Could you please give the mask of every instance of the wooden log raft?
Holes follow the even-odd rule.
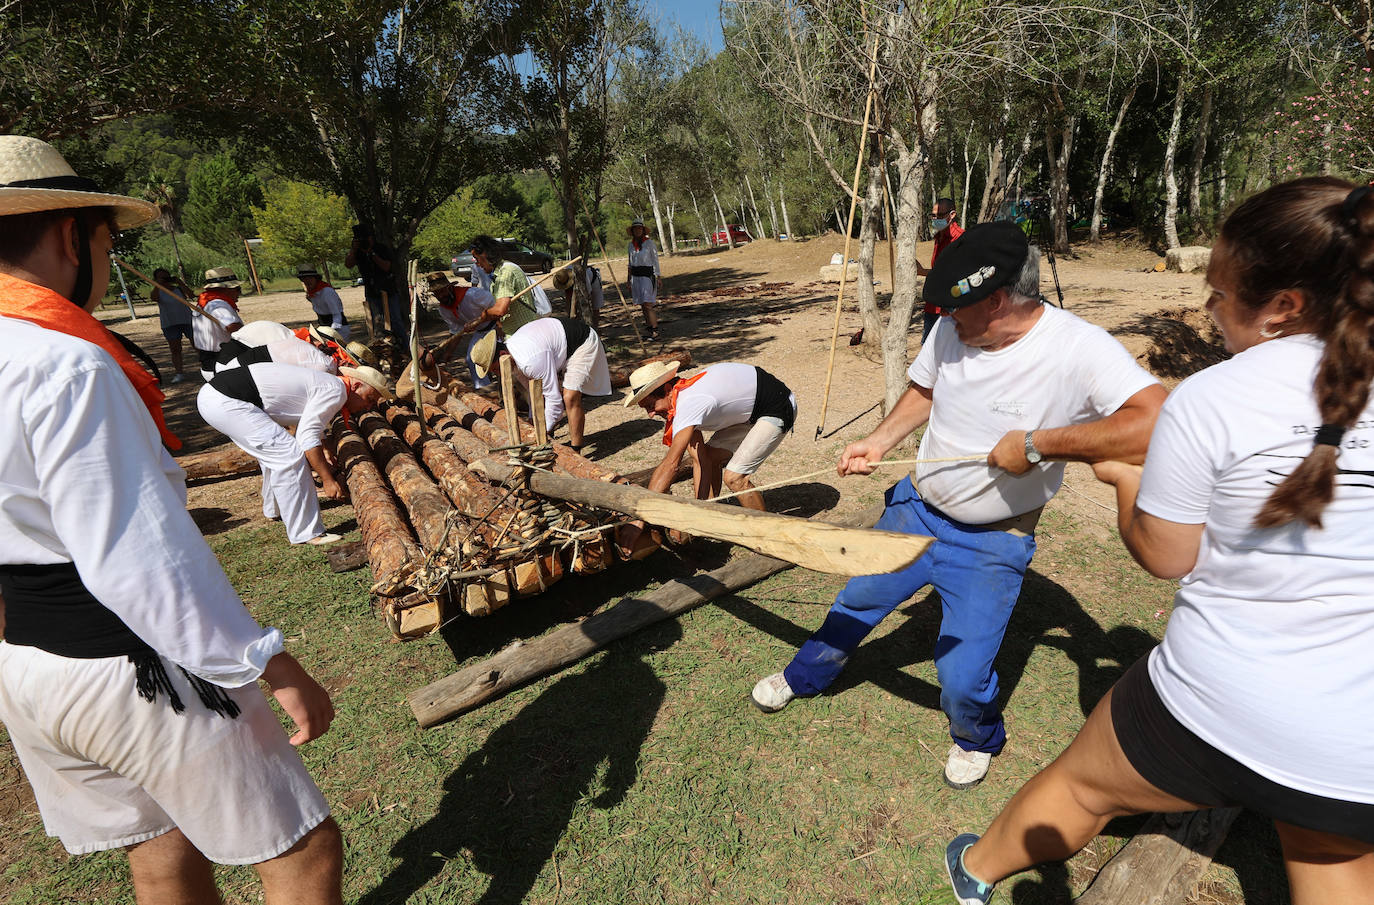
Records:
[[[852,576],[894,572],[909,566],[929,548],[932,538],[887,531],[866,530],[701,501],[681,499],[635,487],[529,470],[524,477],[533,491],[548,498],[563,499],[640,518],[649,523],[724,540],[819,571]],[[474,470],[494,481],[510,481],[515,470],[509,465],[489,460],[473,465]]]
[[[334,422],[328,436],[332,455],[348,488],[374,577],[373,592],[384,595],[399,595],[411,590],[410,581],[425,555],[414,537],[398,504],[369,453],[368,448],[360,436],[340,419]]]
[[[412,692],[407,699],[421,727],[430,728],[476,708],[542,676],[564,668],[615,641],[656,622],[680,614],[726,594],[735,592],[791,567],[792,563],[760,555],[738,557],[715,571],[669,582],[647,595],[624,598],[614,606],[579,623],[560,628],[539,639],[506,649],[492,657]],[[883,511],[878,506],[853,518],[844,520],[844,524],[857,527],[873,526]]]

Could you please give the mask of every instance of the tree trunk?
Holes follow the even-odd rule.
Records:
[[[427,729],[481,706],[537,678],[563,669],[614,641],[671,616],[679,615],[718,597],[743,589],[791,567],[789,563],[763,556],[742,556],[711,572],[672,581],[650,593],[621,599],[616,605],[577,624],[568,625],[525,644],[511,646],[492,657],[412,692],[406,699],[421,726]],[[875,507],[844,523],[864,527],[874,525],[882,510]]]
[[[1178,186],[1175,169],[1175,164],[1183,109],[1186,98],[1185,83],[1185,75],[1179,75],[1170,128],[1167,138],[1163,166],[1163,176],[1166,188],[1166,203],[1164,213],[1164,230],[1167,248],[1176,248],[1181,246],[1177,230],[1178,198]]]
[[[1019,200],[1021,195],[1021,173],[1023,165],[1029,154],[1032,142],[1032,129],[1028,129],[1021,141],[1017,156],[1008,172],[1007,187],[1012,190],[1014,199]]]
[[[963,217],[967,217],[967,209],[971,183],[971,177],[973,169],[973,163],[976,159],[976,154],[971,160],[969,150],[972,137],[972,127],[970,127],[963,145],[963,152],[965,175],[961,202],[958,209]]]
[[[667,204],[667,214],[669,249],[669,253],[674,256],[677,252],[674,214],[675,216],[676,204]]]
[[[882,216],[883,205],[882,158],[877,148],[877,141],[870,145],[867,190],[861,202],[861,225],[857,272],[856,295],[862,318],[863,334],[867,341],[877,340],[881,335],[881,321],[878,313],[874,283],[874,265],[877,228]]]
[[[1064,102],[1058,85],[1051,85],[1052,115],[1045,123],[1046,155],[1050,171],[1050,214],[1053,233],[1052,239],[1054,251],[1061,253],[1069,253],[1068,205],[1069,197],[1069,169],[1077,125],[1077,114],[1070,111]],[[1085,76],[1085,70],[1079,69],[1075,90],[1081,89]]]
[[[656,224],[658,247],[667,250],[668,247],[665,242],[663,224],[657,193],[651,175],[646,168],[646,179],[651,206]]]
[[[331,428],[328,438],[340,475],[347,485],[374,579],[374,585],[382,594],[396,594],[406,588],[414,572],[424,560],[424,553],[414,538],[403,513],[361,437],[338,420]]]
[[[230,446],[200,454],[184,456],[177,460],[177,464],[185,471],[185,482],[257,473],[260,469],[257,459],[235,446]]]
[[[772,192],[771,181],[766,179],[764,187],[765,189],[765,196],[769,204],[770,222],[774,236],[778,236],[780,232],[778,226],[777,209],[774,197]]]
[[[1207,810],[1153,815],[1137,833],[1098,873],[1088,888],[1075,901],[1081,905],[1170,905],[1192,899],[1194,891],[1239,813],[1240,808],[1218,808]]]
[[[1206,229],[1202,210],[1201,187],[1202,170],[1205,159],[1212,118],[1213,90],[1211,83],[1207,83],[1203,87],[1201,106],[1197,131],[1194,137],[1189,190],[1189,208],[1194,234],[1204,236],[1210,231]]]
[[[917,302],[916,244],[921,227],[926,222],[924,198],[930,158],[928,149],[921,145],[909,148],[897,143],[894,135],[897,175],[897,215],[895,229],[897,240],[893,294],[882,338],[884,381],[883,411],[889,413],[908,385],[907,368],[908,337],[914,308]],[[935,126],[933,102],[921,115],[926,135],[933,135]]]
[[[367,412],[357,417],[358,429],[377,458],[378,464],[390,479],[390,484],[405,507],[422,547],[429,552],[442,547],[446,537],[448,520],[452,507],[445,495],[420,466],[409,446],[391,430],[384,418],[376,412]]]
[[[713,199],[716,206],[717,213],[720,219],[721,227],[724,231],[726,242],[729,248],[733,250],[735,246],[732,235],[716,190],[712,186],[711,190]],[[716,244],[712,235],[712,245]]]
[[[1112,157],[1115,143],[1122,127],[1126,113],[1138,89],[1138,84],[1132,83],[1124,95],[1106,142],[1100,164],[1098,177],[1095,190],[1093,210],[1090,227],[1090,241],[1094,244],[1099,243],[1103,216],[1103,204],[1106,184],[1110,175]]]
[[[780,179],[778,190],[779,204],[780,204],[783,221],[783,227],[789,241],[794,238],[790,222],[789,213],[786,205],[784,185]]]
[[[745,177],[745,183],[749,198],[751,208],[754,214],[755,222],[760,238],[770,238],[762,222],[755,194],[748,174],[746,172]]]
[[[1005,143],[1003,135],[999,134],[995,142],[988,150],[987,174],[976,222],[986,222],[995,216],[996,210],[995,204],[1000,204],[999,196],[1005,194],[1006,174]]]
[[[702,231],[703,238],[708,248],[713,244],[711,236],[706,227],[700,212],[698,203],[694,191],[689,193],[692,200],[694,211],[700,227]]]

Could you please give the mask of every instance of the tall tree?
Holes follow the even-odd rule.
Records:
[[[268,263],[282,267],[304,264],[322,267],[326,279],[330,279],[329,262],[342,260],[351,240],[351,216],[344,198],[303,183],[281,180],[270,184],[265,190],[263,206],[253,208],[255,224],[263,243],[263,250]]]
[[[202,245],[241,260],[244,253],[243,241],[256,235],[253,208],[262,204],[262,186],[257,177],[241,168],[232,156],[224,151],[196,163],[190,174],[187,200],[182,214],[186,227]]]

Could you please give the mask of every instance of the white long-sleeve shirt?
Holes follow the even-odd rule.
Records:
[[[229,338],[228,327],[244,323],[235,310],[225,299],[212,299],[201,309],[204,316],[193,318],[193,344],[196,349],[208,352],[217,352],[221,344]]]
[[[308,298],[314,312],[318,315],[325,315],[331,317],[331,326],[337,330],[345,325],[343,306],[340,296],[332,286],[322,286],[313,294],[309,294]]]
[[[650,266],[654,269],[655,280],[661,276],[659,261],[656,246],[653,240],[645,237],[640,248],[636,249],[633,240],[628,243],[628,266]]]
[[[291,365],[334,375],[338,373],[338,363],[330,356],[325,354],[310,343],[297,339],[293,335],[273,340],[264,344],[273,363]],[[226,362],[217,362],[215,368],[216,373],[240,366],[240,361],[236,358]]]
[[[199,677],[226,688],[251,684],[283,646],[280,631],[259,626],[243,605],[187,511],[184,473],[162,446],[157,428],[123,372],[108,354],[93,344],[21,320],[0,317],[0,564],[74,564],[87,590],[157,653]]]
[[[438,311],[451,333],[459,333],[465,325],[479,316],[496,302],[489,291],[475,285],[465,289],[455,286],[453,290],[455,294],[462,292],[464,296],[457,306],[438,305]],[[480,272],[480,267],[474,269]]]
[[[306,450],[321,446],[323,434],[330,422],[343,406],[347,397],[346,387],[340,377],[301,367],[273,362],[251,364],[247,366],[263,402],[263,409],[271,419],[284,427],[295,427],[297,440],[301,448]]]

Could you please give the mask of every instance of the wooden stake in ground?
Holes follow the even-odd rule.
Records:
[[[618,280],[610,263],[609,255],[596,227],[595,222],[586,204],[585,199],[582,199],[582,208],[590,229],[597,243],[612,283],[623,306],[626,310],[628,320],[634,330],[642,351],[647,355],[648,349],[634,319],[633,309],[626,300]]]
[[[500,386],[508,432],[509,446],[517,446],[521,443],[517,415],[517,405],[514,391],[513,362],[509,356],[501,356],[500,361]]]
[[[818,440],[823,432],[828,406],[828,398],[832,380],[842,307],[847,281],[847,270],[851,245],[853,223],[858,197],[858,185],[863,165],[869,124],[876,88],[875,78],[880,35],[875,32],[870,59],[870,67],[868,77],[868,91],[852,188],[845,240],[839,290],[837,298],[829,359],[820,416],[813,440]]]
[[[763,554],[794,563],[816,571],[851,576],[896,572],[914,563],[929,547],[933,538],[887,531],[861,530],[818,521],[745,509],[716,503],[681,499],[635,487],[530,470],[524,475],[530,489],[541,495],[617,512],[657,525],[731,542]],[[513,466],[486,459],[471,465],[473,471],[495,483],[504,483],[518,474]]]
[[[606,611],[532,641],[510,647],[495,656],[410,693],[407,700],[421,726],[428,729],[496,699],[533,680],[566,667],[614,641],[651,624],[685,612],[718,597],[742,589],[791,567],[791,563],[759,555],[736,558],[718,570],[670,582],[642,597],[626,597]],[[844,522],[848,526],[858,528],[874,525],[883,511],[880,506]]]
[[[543,379],[535,378],[529,382],[529,395],[531,414],[531,421],[534,429],[536,445],[543,446],[547,441],[547,434],[543,392]]]

